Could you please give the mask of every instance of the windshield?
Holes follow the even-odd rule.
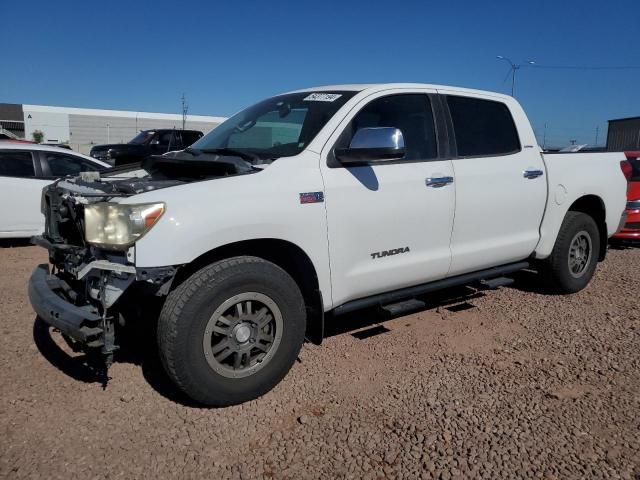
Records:
[[[156,132],[152,131],[142,131],[127,143],[132,144],[143,144],[147,142],[153,135]]]
[[[265,159],[297,155],[309,144],[321,129],[345,102],[355,95],[355,91],[324,91],[316,93],[306,92],[281,95],[265,100],[242,111],[224,122],[191,146],[191,150],[230,150]]]

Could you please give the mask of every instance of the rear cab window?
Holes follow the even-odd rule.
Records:
[[[449,95],[446,99],[452,121],[458,157],[493,156],[506,155],[516,153],[522,149],[515,123],[507,105],[501,102],[470,97],[455,96]]]
[[[22,152],[0,151],[0,176],[19,178],[35,178],[35,169],[32,154],[29,152]]]

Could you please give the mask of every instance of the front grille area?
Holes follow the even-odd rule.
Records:
[[[44,188],[43,196],[43,212],[45,216],[45,228],[44,237],[55,244],[65,244],[79,246],[84,246],[84,237],[81,225],[83,220],[83,214],[82,207],[76,207],[63,199],[54,184]]]
[[[626,223],[624,227],[625,230],[633,230],[640,229],[640,222],[628,222],[630,223]]]

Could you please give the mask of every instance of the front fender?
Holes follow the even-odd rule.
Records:
[[[296,165],[294,158],[279,160],[262,172],[221,178],[163,189],[127,198],[126,203],[163,201],[166,205],[166,211],[156,225],[135,244],[135,263],[138,268],[168,266],[186,264],[214,249],[237,242],[267,238],[287,241],[299,247],[308,255],[316,270],[320,287],[326,300],[331,298],[330,285],[326,215],[323,202],[301,203],[300,194],[307,192],[323,192],[323,184],[318,168],[307,167],[301,158]]]

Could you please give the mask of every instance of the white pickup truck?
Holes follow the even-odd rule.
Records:
[[[72,346],[101,351],[110,364],[123,326],[140,320],[139,309],[160,307],[157,329],[160,357],[169,376],[189,396],[205,405],[221,406],[245,402],[269,391],[287,374],[305,340],[321,341],[324,317],[375,305],[396,314],[420,306],[419,296],[440,288],[483,281],[488,287],[506,284],[506,274],[535,266],[558,292],[571,293],[585,288],[606,253],[607,238],[620,228],[625,207],[626,180],[619,166],[625,155],[613,153],[542,154],[523,109],[513,98],[495,93],[424,84],[384,84],[323,87],[277,95],[241,111],[184,151],[153,158],[144,163],[145,176],[116,180],[89,173],[59,181],[42,191],[47,230],[33,241],[49,249],[51,265],[39,265],[30,278],[29,291],[32,307],[44,321],[60,330]],[[145,325],[151,335],[156,325]]]

